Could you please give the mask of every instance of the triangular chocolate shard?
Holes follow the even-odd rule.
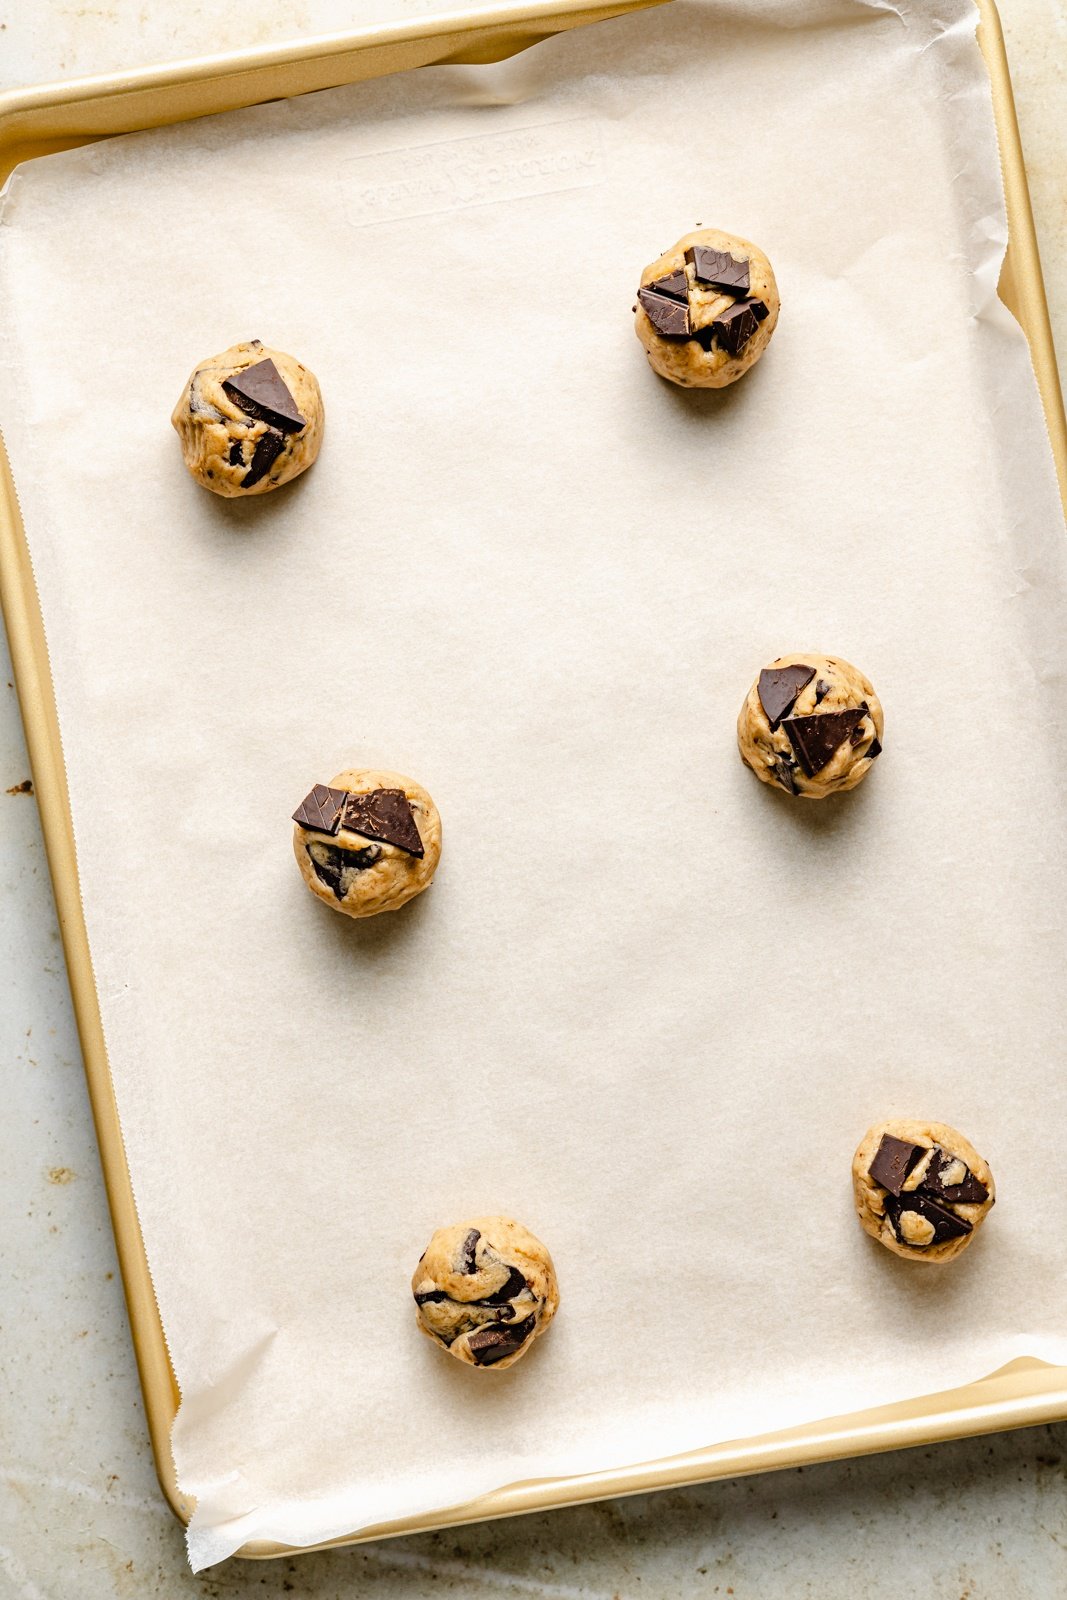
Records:
[[[868,1169],[871,1180],[884,1188],[895,1197],[899,1197],[907,1177],[925,1153],[926,1147],[885,1134]]]
[[[686,274],[681,268],[652,282],[645,287],[665,297],[688,303],[688,282]]]
[[[284,433],[300,431],[306,424],[306,419],[300,414],[295,401],[272,359],[267,358],[225,379],[222,387],[231,400],[247,414],[265,422]]]
[[[383,788],[360,794],[348,793],[345,799],[341,824],[343,828],[369,838],[383,841],[419,858],[424,857],[424,848],[411,806],[403,790]]]
[[[757,689],[759,699],[773,732],[792,708],[800,692],[815,675],[815,668],[796,663],[780,667],[765,668],[760,674]]]
[[[737,356],[755,333],[759,324],[769,313],[763,301],[753,300],[738,300],[711,323],[711,332],[718,344],[732,356]]]
[[[813,777],[829,763],[837,750],[849,737],[853,729],[866,714],[864,708],[852,708],[841,711],[820,713],[787,719],[781,724],[788,736],[804,771],[809,778]]]
[[[638,298],[657,334],[667,338],[684,338],[689,336],[690,328],[688,305],[655,291],[651,286],[638,289]]]
[[[693,266],[696,279],[700,284],[718,289],[728,294],[748,296],[750,287],[750,268],[748,259],[739,261],[729,253],[721,252],[705,246],[692,246],[685,251],[685,259]]]
[[[885,1210],[898,1240],[919,1249],[928,1248],[971,1233],[972,1225],[963,1218],[916,1193],[907,1193],[898,1198],[888,1194],[885,1201]],[[932,1236],[923,1243],[908,1239],[901,1226],[901,1216],[906,1213],[915,1213],[933,1229]]]
[[[338,830],[342,808],[347,797],[347,791],[316,784],[299,806],[292,819],[304,828],[334,835]]]
[[[936,1200],[951,1204],[983,1204],[989,1197],[988,1188],[974,1175],[961,1158],[936,1146],[930,1164],[919,1186],[922,1191],[932,1196]]]

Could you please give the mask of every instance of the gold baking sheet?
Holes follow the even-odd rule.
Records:
[[[611,4],[541,5],[437,19],[14,93],[0,97],[0,175],[23,160],[113,135],[430,64],[497,60],[559,31],[636,9],[647,0]],[[16,498],[6,458],[0,453],[0,588],[48,855],[155,1459],[162,1488],[175,1513],[185,1522],[193,1509],[176,1488],[169,1432],[179,1402],[141,1238],[106,1056],[77,881],[73,833],[45,640]],[[354,1542],[729,1476],[932,1442],[1067,1417],[1067,1370],[1022,1358],[980,1382],[929,1396],[621,1470],[516,1484],[447,1511],[393,1521],[363,1531]],[[1027,333],[1063,494],[1067,501],[1067,433],[1001,28],[992,0],[978,0],[982,18],[980,38],[991,79],[1008,207],[1010,240],[1000,293]],[[287,1547],[260,1540],[239,1552],[252,1558],[291,1553]]]

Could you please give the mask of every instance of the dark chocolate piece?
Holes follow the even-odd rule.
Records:
[[[666,338],[687,338],[690,333],[690,323],[688,305],[666,295],[658,293],[650,287],[643,287],[638,290],[638,298],[657,334]]]
[[[861,708],[850,708],[843,711],[820,713],[788,719],[781,723],[808,778],[813,777],[828,764],[841,744],[848,739],[854,727],[867,713]]]
[[[478,1303],[489,1306],[503,1306],[528,1287],[526,1278],[519,1269],[512,1267],[509,1271],[509,1277],[503,1286],[492,1294],[482,1298]]]
[[[883,1187],[896,1198],[900,1195],[907,1177],[925,1153],[925,1147],[885,1134],[869,1167],[869,1175],[872,1180]]]
[[[876,734],[867,752],[867,758],[872,760],[878,757],[882,752],[883,748]]]
[[[757,687],[758,697],[771,726],[772,731],[776,730],[780,722],[791,710],[800,692],[815,675],[816,669],[797,663],[781,667],[768,668],[761,671]]]
[[[244,460],[243,445],[243,440],[239,439],[235,439],[231,441],[228,454],[228,464],[233,465],[242,465]]]
[[[348,793],[344,803],[341,826],[349,831],[390,844],[418,858],[424,857],[424,849],[411,806],[403,790],[382,788],[365,793]]]
[[[854,747],[858,747],[864,740],[867,736],[863,729],[861,720],[852,731],[850,735],[850,742]],[[869,713],[869,706],[865,700],[861,705],[865,718]]]
[[[898,1197],[887,1195],[885,1202],[885,1210],[897,1239],[911,1248],[924,1249],[961,1237],[972,1232],[972,1225],[963,1218],[935,1203],[917,1192],[906,1192]],[[934,1230],[933,1236],[926,1245],[916,1245],[902,1236],[900,1229],[900,1217],[905,1212],[915,1213],[930,1223]]]
[[[476,1364],[480,1366],[493,1364],[504,1359],[519,1350],[534,1331],[536,1317],[531,1316],[523,1321],[507,1326],[498,1323],[485,1325],[469,1335],[468,1346]]]
[[[829,694],[831,685],[820,677],[816,684],[816,706]]]
[[[241,488],[251,488],[263,478],[285,447],[285,438],[283,434],[273,429],[269,429],[256,442],[249,468],[241,482]]]
[[[342,807],[347,796],[347,791],[316,784],[294,813],[292,820],[309,830],[318,831],[333,835],[338,831]]]
[[[739,261],[729,253],[721,252],[706,246],[690,246],[685,253],[685,260],[693,266],[696,280],[703,285],[712,287],[734,296],[748,296],[750,287],[750,265],[748,259]]]
[[[371,846],[358,851],[351,851],[341,847],[314,841],[308,845],[308,854],[315,874],[333,893],[338,900],[344,900],[346,890],[343,879],[344,872],[362,872],[373,866],[382,855],[380,846]]]
[[[644,286],[660,295],[688,304],[688,282],[686,274],[683,269],[678,269]]]
[[[478,1230],[472,1229],[467,1234],[461,1246],[457,1259],[456,1270],[465,1275],[471,1275],[477,1270],[475,1261],[477,1244],[481,1236]]]
[[[936,1146],[930,1164],[918,1187],[919,1191],[947,1204],[982,1204],[989,1198],[989,1190],[971,1171],[961,1158]],[[944,1175],[957,1161],[963,1166],[964,1176],[958,1183],[944,1183]]]
[[[438,1289],[419,1293],[414,1293],[415,1304],[422,1305],[429,1303],[439,1303],[449,1298],[445,1291]]]
[[[791,757],[779,751],[774,751],[774,770],[775,780],[779,787],[795,797],[799,792],[795,778],[795,764]]]
[[[713,339],[732,356],[737,356],[755,333],[759,323],[769,314],[766,305],[760,300],[739,300],[719,315],[710,325]]]
[[[223,381],[222,388],[231,400],[248,415],[265,422],[284,433],[298,432],[306,426],[306,419],[300,414],[293,396],[273,361],[268,357]]]

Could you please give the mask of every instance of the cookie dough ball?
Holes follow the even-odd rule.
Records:
[[[441,852],[441,819],[429,793],[413,780],[388,770],[354,769],[341,772],[327,785],[315,785],[295,812],[294,849],[303,879],[319,900],[351,917],[362,918],[398,908],[430,886]]]
[[[549,1325],[558,1307],[559,1295],[554,1266],[546,1247],[522,1225],[507,1217],[489,1215],[435,1231],[412,1277],[412,1288],[420,1330],[451,1355],[469,1365],[502,1369],[515,1364]]]
[[[782,656],[763,669],[750,690],[739,715],[737,733],[741,758],[760,780],[796,796],[817,799],[853,788],[866,776],[882,749],[883,711],[869,679],[842,658],[799,652]]]
[[[765,254],[747,240],[712,228],[700,228],[687,234],[642,272],[634,328],[656,373],[681,386],[722,388],[736,381],[760,358],[769,343],[778,319],[780,302],[773,271]]]
[[[319,452],[324,424],[322,397],[315,376],[294,358],[254,340],[240,344],[196,366],[171,417],[179,435],[186,467],[200,485],[227,498],[263,494],[293,479],[313,464]]]
[[[964,1137],[949,1125],[923,1120],[893,1120],[877,1124],[866,1132],[853,1158],[852,1171],[856,1209],[864,1230],[888,1249],[908,1259],[938,1262],[950,1261],[968,1247],[995,1201],[995,1188],[989,1166]]]

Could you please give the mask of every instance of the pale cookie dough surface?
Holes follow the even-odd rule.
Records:
[[[264,494],[297,477],[314,463],[321,445],[324,423],[323,402],[315,375],[291,356],[253,340],[235,346],[199,364],[194,370],[172,414],[172,423],[179,435],[186,467],[197,482],[212,492],[223,497],[243,497]],[[272,360],[305,425],[298,429],[280,429],[244,410],[223,387],[224,382],[267,360]]]
[[[868,678],[843,658],[796,651],[780,657],[763,669],[746,697],[738,719],[737,734],[741,758],[761,781],[797,796],[818,799],[853,788],[866,776],[881,752],[884,727],[883,709]],[[826,717],[835,719],[827,723],[813,720]]]
[[[413,1275],[412,1288],[419,1327],[434,1343],[465,1364],[501,1370],[517,1362],[549,1325],[559,1305],[559,1292],[553,1263],[545,1246],[520,1223],[502,1216],[479,1217],[435,1231]]]
[[[892,1252],[912,1261],[948,1262],[969,1246],[995,1202],[995,1185],[987,1163],[957,1129],[935,1121],[900,1119],[878,1123],[865,1133],[851,1163],[856,1212],[865,1231]]]
[[[382,838],[368,836],[344,825],[343,813],[332,828],[305,826],[296,821],[293,839],[295,855],[306,885],[325,904],[349,917],[362,918],[397,909],[430,886],[440,858],[442,834],[440,814],[428,792],[414,780],[386,769],[347,769],[324,785],[316,786],[312,793],[369,796],[377,791],[404,792],[423,852],[421,857]]]
[[[735,382],[762,356],[773,334],[781,305],[771,262],[758,247],[745,239],[711,228],[699,228],[687,234],[641,273],[641,290],[679,273],[684,274],[690,336],[666,336],[658,332],[640,297],[635,308],[635,331],[654,370],[665,378],[681,386],[721,388]],[[730,256],[737,263],[748,262],[749,286],[732,292],[698,281],[696,261],[685,259],[698,246]],[[754,331],[735,354],[725,347],[723,337],[711,329],[716,320],[733,313],[741,300],[750,300],[767,309]]]

